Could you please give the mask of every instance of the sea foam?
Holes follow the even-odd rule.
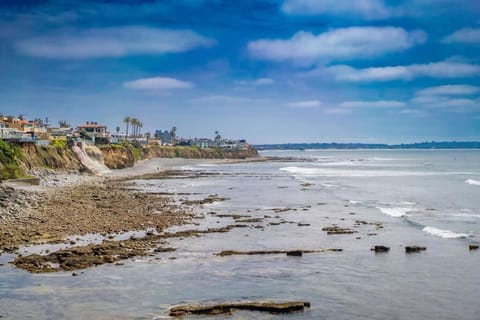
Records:
[[[307,176],[337,177],[392,177],[415,176],[425,176],[448,175],[462,175],[473,174],[470,172],[434,172],[408,171],[386,170],[349,170],[347,169],[341,170],[329,168],[313,167],[300,167],[293,166],[289,167],[283,167],[279,170],[293,174]]]
[[[468,179],[464,182],[467,184],[480,186],[480,181],[472,179]]]
[[[414,211],[410,208],[400,207],[387,208],[383,208],[379,207],[376,209],[378,209],[383,213],[392,217],[402,217],[406,215],[409,212]]]
[[[436,236],[447,239],[465,238],[469,236],[468,235],[463,233],[456,233],[452,231],[439,229],[427,226],[421,230],[431,235]]]

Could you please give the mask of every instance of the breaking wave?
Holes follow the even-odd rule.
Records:
[[[447,239],[451,239],[464,238],[468,237],[468,235],[463,233],[456,233],[452,231],[448,230],[437,229],[437,228],[427,226],[422,229],[422,231],[426,232],[428,234],[439,237]]]
[[[472,179],[468,179],[464,182],[467,184],[471,185],[475,185],[480,186],[480,181]]]
[[[298,175],[309,176],[334,177],[392,177],[415,176],[426,176],[449,175],[464,175],[473,174],[470,172],[433,172],[411,171],[377,170],[341,170],[320,168],[304,167],[300,167],[293,166],[289,167],[283,167],[278,170]]]
[[[380,207],[376,208],[378,209],[383,213],[392,217],[401,217],[405,216],[410,212],[414,210],[410,208],[401,207],[385,208]]]

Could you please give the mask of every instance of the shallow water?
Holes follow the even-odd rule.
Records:
[[[208,234],[199,238],[177,239],[170,241],[177,251],[129,261],[123,266],[106,265],[85,270],[75,278],[69,273],[32,275],[8,265],[0,266],[0,316],[13,319],[152,319],[165,316],[170,305],[182,303],[253,299],[309,300],[313,307],[303,313],[282,316],[245,312],[236,313],[233,317],[219,316],[214,319],[478,319],[480,278],[476,270],[480,260],[480,251],[468,251],[468,244],[478,242],[480,234],[480,187],[465,181],[480,181],[480,152],[464,150],[452,151],[344,151],[322,150],[301,152],[269,152],[268,155],[305,157],[310,161],[253,163],[218,165],[190,165],[186,169],[219,173],[213,176],[191,179],[137,181],[138,187],[150,191],[200,193],[192,196],[180,195],[176,198],[202,199],[214,193],[231,199],[197,208],[206,215],[197,228],[216,227],[234,223],[234,219],[210,214],[241,214],[264,218],[262,222],[248,223],[251,227],[234,229],[228,233]],[[324,248],[343,248],[344,252],[330,252],[291,257],[282,255],[217,257],[213,254],[223,250],[304,249],[319,249]],[[333,224],[353,229],[358,233],[345,235],[328,235],[320,229]],[[417,254],[404,254],[405,245],[424,245],[428,250]],[[386,245],[392,247],[388,254],[376,254],[370,251],[372,245]],[[368,224],[355,227],[355,220],[384,224],[383,230]],[[0,262],[8,261],[9,256],[1,256]],[[275,213],[275,208],[292,209]],[[268,225],[282,221],[288,222],[280,225]],[[298,222],[311,225],[299,227]]]

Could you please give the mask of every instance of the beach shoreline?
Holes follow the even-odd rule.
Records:
[[[240,160],[224,159],[189,159],[177,158],[171,159],[156,158],[137,162],[132,168],[113,170],[102,175],[95,175],[70,171],[66,172],[45,170],[41,176],[39,185],[27,185],[5,181],[0,186],[2,191],[3,210],[0,221],[0,252],[16,252],[20,246],[51,243],[68,242],[67,238],[95,233],[107,236],[114,234],[150,229],[160,232],[170,227],[185,224],[191,221],[194,214],[188,206],[175,203],[171,196],[145,193],[133,189],[131,181],[146,175],[158,175],[166,177],[175,178],[169,171],[199,164],[219,164],[238,163]],[[241,162],[253,161],[246,159]]]

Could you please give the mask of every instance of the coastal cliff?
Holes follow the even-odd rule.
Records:
[[[85,146],[84,148],[87,155],[94,161],[111,169],[120,169],[132,167],[136,161],[157,158],[176,158],[199,159],[242,159],[258,157],[257,150],[252,147],[244,149],[227,149],[215,148],[201,149],[196,147],[174,146],[159,146],[137,147],[130,144],[113,144],[95,147],[93,146]],[[66,146],[38,146],[31,144],[27,144],[20,146],[11,146],[0,140],[0,180],[24,177],[29,173],[35,174],[35,172],[42,169],[65,170],[86,170],[85,166],[80,160],[78,155],[70,148]]]
[[[28,144],[30,145],[24,145],[21,149],[23,153],[23,158],[19,161],[22,166],[28,170],[39,168],[44,168],[66,170],[77,170],[81,169],[81,163],[73,151],[69,148],[50,146],[39,147],[34,145]]]
[[[131,145],[107,145],[99,147],[104,156],[104,162],[107,167],[111,169],[120,169],[134,166],[135,161],[156,158],[175,158],[198,159],[242,159],[259,157],[257,150],[253,148],[249,148],[241,150],[228,150],[217,148],[202,149],[194,147],[172,146],[151,146],[138,148]]]
[[[43,147],[39,147],[31,144],[27,144],[20,146],[10,145],[0,140],[0,180],[11,179],[25,177],[28,172],[34,171],[40,169],[69,170],[80,170],[84,169],[76,156],[71,149],[64,147],[47,146]]]

